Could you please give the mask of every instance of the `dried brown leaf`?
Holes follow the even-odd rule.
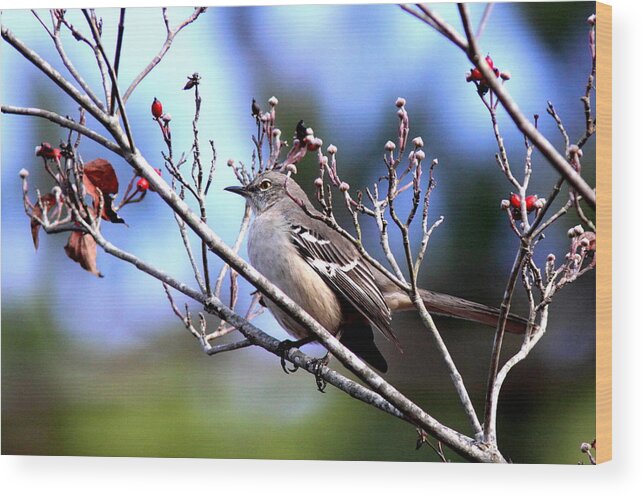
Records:
[[[82,268],[99,277],[104,277],[98,270],[96,264],[97,246],[93,237],[89,234],[78,231],[73,231],[70,236],[68,242],[65,247],[65,251],[68,257],[80,264]]]

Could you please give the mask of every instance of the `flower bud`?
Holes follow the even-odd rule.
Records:
[[[228,159],[227,164],[229,167],[233,167],[234,165],[234,159]]]
[[[417,160],[418,161],[420,162],[425,159],[425,152],[422,150],[417,150],[414,155]]]
[[[335,145],[331,144],[330,144],[327,149],[327,153],[332,155],[333,154],[337,153],[337,148]]]
[[[314,136],[314,131],[312,127],[308,127],[307,129],[306,127],[306,135],[312,137]]]
[[[417,137],[413,139],[412,142],[415,147],[420,148],[424,146],[424,145],[423,141],[421,137]]]
[[[406,105],[406,101],[405,98],[399,97],[398,96],[395,103],[396,107],[400,108]]]
[[[583,227],[581,225],[577,225],[573,228],[575,235],[580,236],[584,231]]]
[[[393,142],[389,140],[389,141],[386,142],[385,146],[385,150],[390,152],[391,151],[395,150],[396,146]]]
[[[503,81],[507,81],[511,79],[511,75],[510,72],[506,71],[504,71],[500,73],[500,77]]]
[[[547,262],[551,263],[555,262],[556,258],[556,256],[552,253],[550,253],[547,258]]]
[[[349,184],[345,182],[341,182],[339,186],[339,190],[344,193],[345,193],[350,190],[350,186]]]
[[[328,157],[324,156],[322,156],[320,160],[322,166],[327,166],[328,164]]]
[[[323,182],[322,178],[319,177],[315,179],[314,183],[315,187],[320,188],[322,188],[323,184]]]
[[[505,210],[509,208],[510,206],[510,201],[506,199],[502,199],[500,205],[501,209]]]
[[[319,138],[315,138],[315,137],[311,135],[307,137],[307,147],[308,151],[315,151],[319,149],[323,145],[323,141]]]
[[[277,98],[274,96],[272,96],[268,101],[269,105],[272,107],[273,107],[277,106],[279,102]]]
[[[595,25],[596,21],[596,14],[591,14],[587,19],[587,23],[592,26]]]
[[[25,179],[29,176],[29,172],[27,169],[23,168],[19,171],[19,174],[20,178]]]
[[[534,204],[534,208],[536,209],[540,209],[544,208],[546,204],[546,200],[543,198],[539,198]]]
[[[291,163],[285,165],[284,170],[289,173],[296,174],[297,174],[297,168],[295,164]]]
[[[582,151],[577,145],[573,144],[568,148],[567,153],[570,156],[578,155],[576,156],[581,157],[583,156]]]
[[[568,237],[570,238],[574,238],[576,235],[575,230],[574,228],[570,228],[567,233]]]
[[[166,113],[162,115],[161,118],[165,123],[165,124],[169,123],[172,119],[172,118],[171,114],[167,113]]]

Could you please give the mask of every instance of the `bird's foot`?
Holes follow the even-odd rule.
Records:
[[[289,351],[293,348],[298,348],[313,341],[315,339],[310,337],[294,341],[286,339],[280,342],[278,349],[278,353],[280,357],[280,363],[283,371],[287,374],[295,371],[300,367],[294,363],[292,368],[288,368],[286,361],[286,357]]]
[[[327,381],[323,378],[322,373],[323,368],[329,364],[330,358],[330,353],[326,353],[324,357],[312,360],[311,366],[312,364],[312,369],[315,379],[316,384],[319,392],[324,393],[327,385]]]
[[[295,363],[292,368],[288,368],[286,361],[286,356],[289,350],[296,347],[297,342],[290,340],[286,339],[286,340],[281,341],[278,348],[278,352],[280,357],[280,362],[282,370],[287,374],[294,372],[299,368]]]

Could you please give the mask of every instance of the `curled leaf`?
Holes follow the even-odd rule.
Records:
[[[84,169],[83,184],[88,194],[92,196],[94,209],[97,209],[100,203],[100,197],[102,192],[103,200],[103,210],[99,213],[103,219],[116,223],[125,223],[113,209],[113,200],[112,196],[118,193],[119,186],[117,177],[113,167],[106,159],[99,158],[85,164]]]
[[[93,237],[89,234],[78,231],[73,231],[70,236],[68,242],[65,246],[65,251],[68,257],[80,264],[82,268],[99,277],[103,277],[103,275],[98,271],[96,263],[97,250],[96,243]]]

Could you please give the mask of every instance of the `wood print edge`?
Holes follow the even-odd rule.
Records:
[[[596,456],[598,464],[612,459],[612,454],[612,224],[612,78],[612,7],[606,4],[596,3],[597,82],[596,87],[597,144],[596,157],[597,223],[597,271],[596,294],[596,433],[597,443]]]

